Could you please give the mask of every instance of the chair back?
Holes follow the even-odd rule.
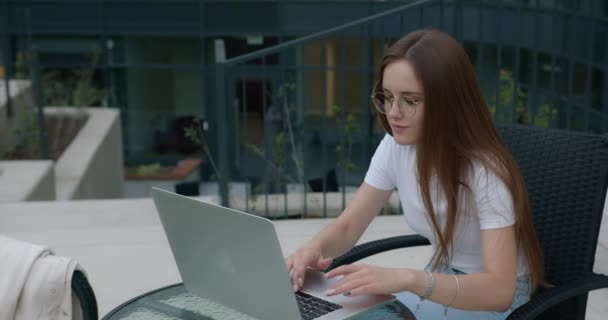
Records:
[[[608,183],[608,136],[604,136],[582,133],[517,125],[498,125],[499,132],[518,164],[525,178],[533,212],[535,226],[544,254],[546,280],[555,286],[574,280],[593,271],[593,267],[606,196],[606,190]],[[587,294],[569,300],[543,314],[542,319],[584,319],[587,301]]]

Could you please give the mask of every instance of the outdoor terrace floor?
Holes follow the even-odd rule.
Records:
[[[122,200],[107,200],[60,202],[28,202],[0,204],[0,234],[31,242],[48,245],[59,255],[72,257],[78,260],[86,271],[97,297],[101,317],[120,304],[135,296],[156,288],[181,281],[167,241],[151,199],[126,199]],[[332,219],[278,220],[275,224],[284,254],[288,254],[330,222]],[[393,251],[369,258],[366,262],[384,266],[423,268],[430,256],[430,247],[421,247]],[[362,242],[398,235],[412,233],[401,216],[380,216],[375,219],[362,238]],[[590,296],[587,319],[599,320],[608,318],[608,289],[594,291]],[[594,270],[608,275],[608,221],[605,210]]]

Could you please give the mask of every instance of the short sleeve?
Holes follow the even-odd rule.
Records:
[[[478,169],[475,175],[475,183],[472,187],[478,213],[480,225],[480,229],[492,229],[506,227],[515,224],[515,215],[513,207],[512,195],[504,183],[495,173],[483,167]]]
[[[364,181],[373,187],[383,190],[393,190],[396,185],[394,180],[395,172],[391,169],[391,165],[395,162],[390,160],[393,158],[394,148],[391,148],[391,137],[387,134],[380,143],[376,150],[372,159],[366,175]]]

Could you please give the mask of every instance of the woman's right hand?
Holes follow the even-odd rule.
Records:
[[[304,283],[306,270],[309,267],[316,270],[323,270],[328,268],[331,264],[333,258],[326,258],[322,257],[321,250],[313,247],[304,246],[300,248],[294,253],[285,259],[287,267],[293,286],[294,292],[299,291],[302,287]]]

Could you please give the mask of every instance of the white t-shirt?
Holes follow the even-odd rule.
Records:
[[[455,237],[452,245],[453,249],[452,254],[451,267],[466,273],[473,273],[483,271],[481,253],[480,230],[505,227],[515,224],[515,219],[511,194],[499,177],[484,167],[481,163],[477,162],[473,164],[468,183],[473,195],[471,199],[475,202],[473,206],[467,206],[461,195],[459,202],[459,210],[466,210],[455,226]],[[428,219],[420,190],[417,174],[417,161],[415,145],[398,145],[391,136],[387,134],[376,150],[365,178],[366,183],[378,189],[385,190],[397,189],[402,206],[406,222],[414,231],[428,239],[435,249],[436,242],[432,226]],[[443,228],[446,219],[447,203],[443,192],[438,192],[438,183],[431,177],[430,195],[439,223]],[[526,274],[526,267],[519,253],[517,272],[518,276]]]

